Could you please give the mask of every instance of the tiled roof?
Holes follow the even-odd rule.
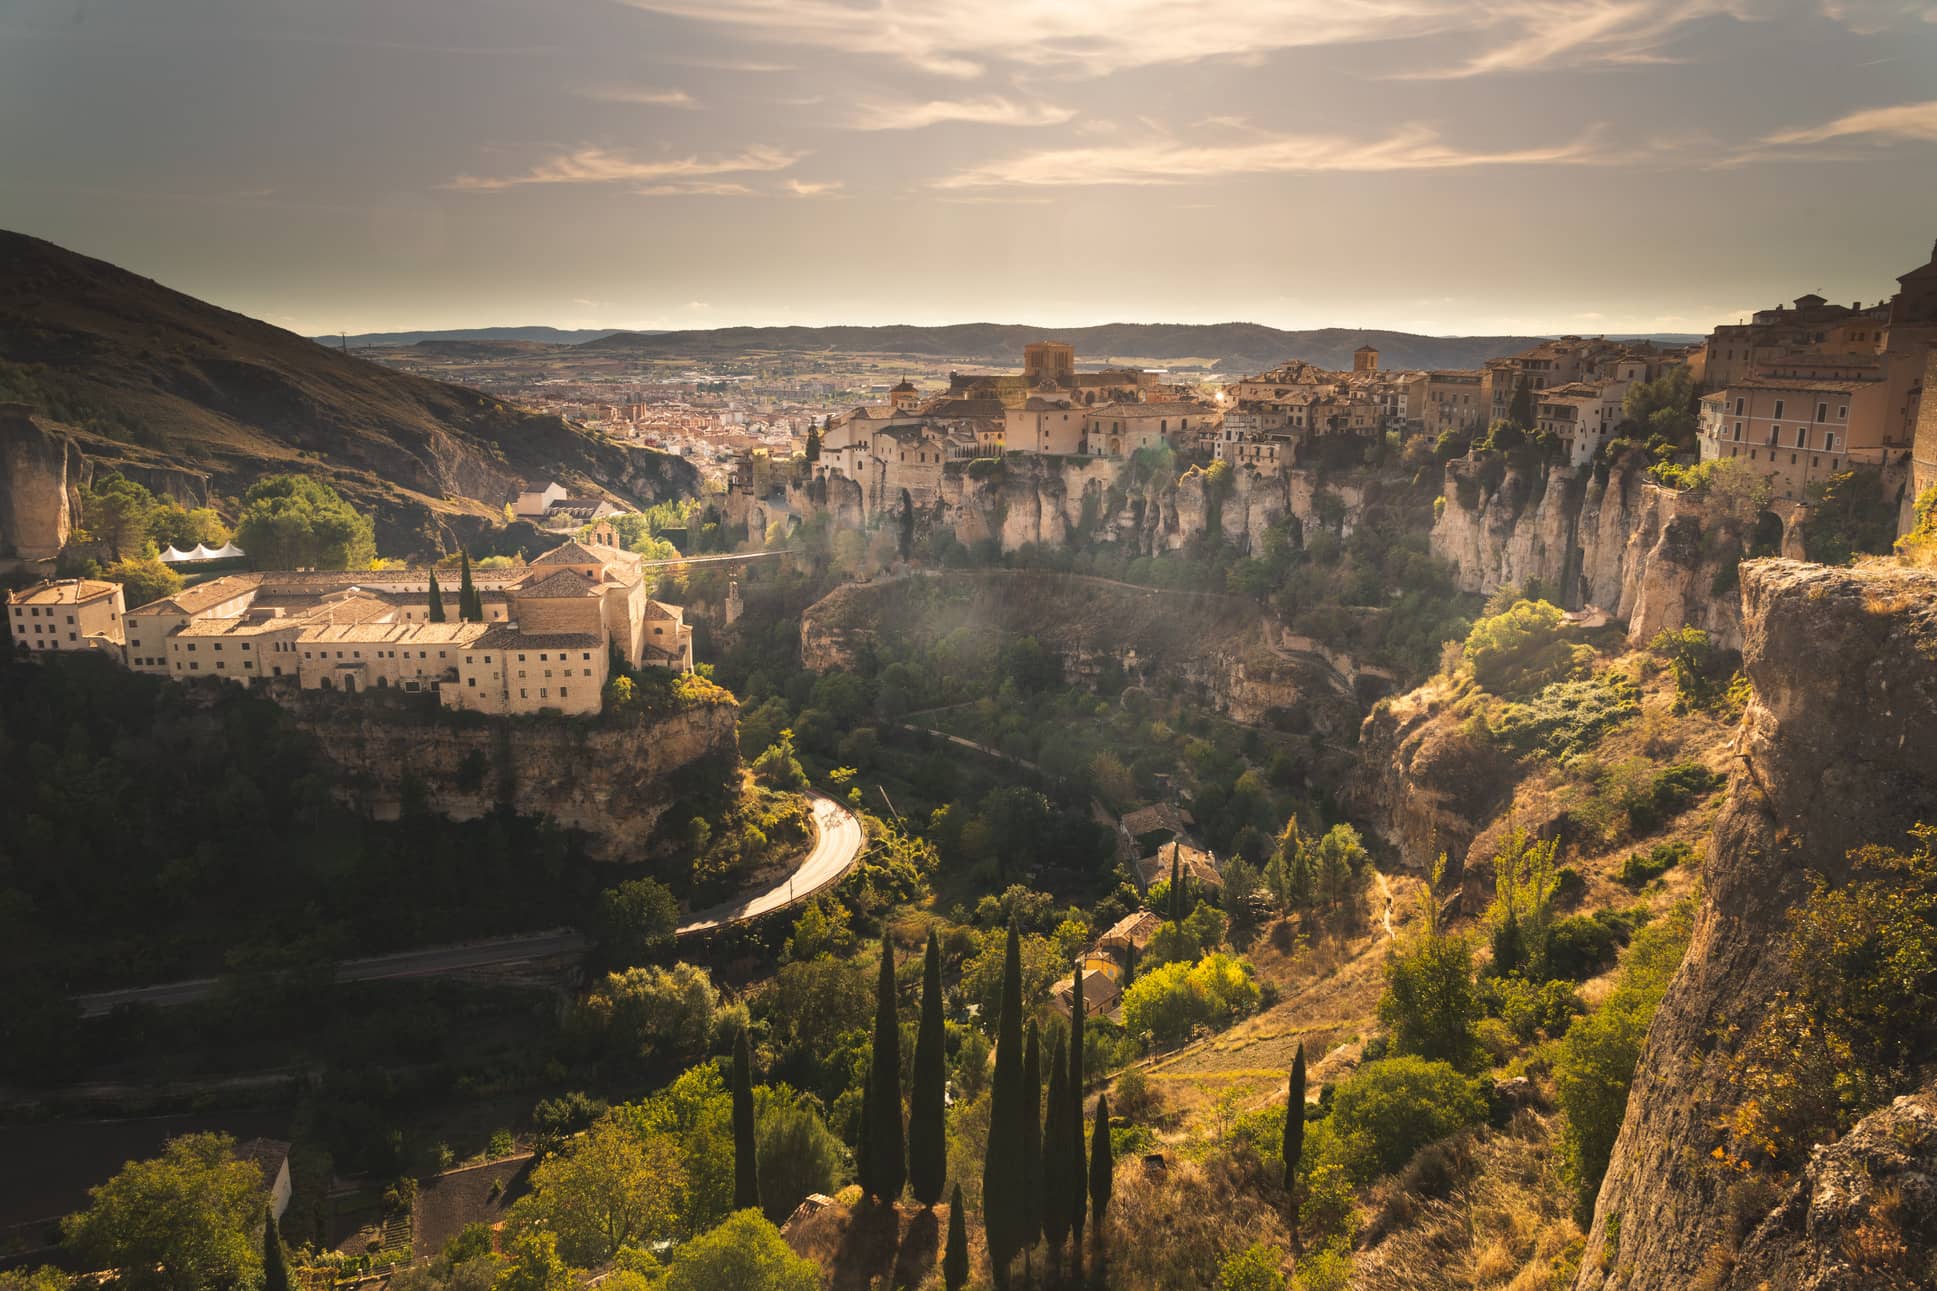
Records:
[[[119,585],[111,582],[89,579],[61,579],[42,583],[10,595],[12,603],[37,605],[60,604],[78,604],[114,594]]]
[[[524,633],[514,624],[489,625],[489,630],[474,643],[477,649],[604,649],[604,637],[596,633]]]
[[[534,580],[519,589],[518,596],[527,598],[548,599],[579,599],[596,590],[598,584],[570,567],[542,577],[534,576]]]
[[[130,613],[173,613],[194,614],[213,607],[255,588],[261,580],[257,574],[227,575],[188,587],[173,595],[137,608]]]

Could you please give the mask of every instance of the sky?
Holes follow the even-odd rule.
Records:
[[[1884,298],[1937,240],[1937,0],[527,0],[0,0],[0,222],[301,333],[506,325],[677,328],[776,323],[1251,321],[1282,327],[1380,327],[1437,334],[1699,331],[1812,290],[1838,301]]]

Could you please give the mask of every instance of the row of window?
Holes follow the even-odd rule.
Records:
[[[1809,429],[1805,426],[1797,426],[1794,447],[1801,449],[1808,449]],[[1782,447],[1782,426],[1772,425],[1767,443],[1772,447]],[[1825,431],[1821,451],[1832,452],[1836,450],[1836,434],[1832,431]],[[1738,420],[1734,423],[1732,439],[1736,442],[1743,441],[1744,423]]]
[[[24,617],[35,618],[40,617],[42,612],[40,608],[35,606],[14,606],[14,614],[16,618]],[[46,617],[51,619],[59,617],[56,611],[50,608],[46,612]],[[67,614],[65,623],[73,625],[76,621],[74,614]]]
[[[1819,423],[1828,420],[1827,411],[1829,406],[1826,401],[1816,403],[1814,421]],[[1776,399],[1771,417],[1779,420],[1785,416],[1786,400]],[[1739,416],[1745,415],[1746,398],[1738,396],[1734,402],[1734,415]],[[1838,405],[1837,421],[1847,420],[1848,410],[1847,404]]]

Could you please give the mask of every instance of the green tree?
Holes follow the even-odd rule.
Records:
[[[905,488],[901,490],[898,522],[898,538],[897,547],[900,558],[904,560],[909,559],[912,553],[915,524],[914,508],[909,491]]]
[[[856,1172],[856,1180],[864,1198],[875,1196],[877,1191],[874,1179],[875,1156],[872,1146],[874,1096],[872,1087],[873,1077],[871,1066],[863,1075],[863,1087],[853,1154]]]
[[[909,1182],[915,1199],[926,1209],[939,1203],[947,1176],[945,1027],[940,948],[936,932],[931,928],[924,955],[922,1003],[913,1062],[908,1135]]]
[[[700,1237],[676,1247],[663,1285],[665,1291],[820,1291],[822,1274],[815,1263],[794,1254],[773,1224],[756,1211],[742,1209]]]
[[[752,763],[752,772],[759,782],[769,788],[797,792],[807,788],[807,777],[798,760],[793,729],[782,729],[776,742],[760,754]]]
[[[1442,855],[1420,900],[1420,919],[1405,945],[1389,953],[1385,969],[1386,986],[1378,1007],[1379,1018],[1391,1033],[1393,1051],[1448,1062],[1462,1069],[1473,1062],[1476,1051],[1474,1028],[1482,1012],[1474,982],[1471,946],[1466,936],[1448,931],[1441,922],[1437,894],[1443,875],[1446,858]]]
[[[611,1114],[594,1124],[565,1151],[540,1163],[530,1174],[531,1193],[514,1204],[508,1225],[514,1233],[556,1236],[557,1253],[572,1264],[590,1266],[610,1260],[623,1246],[643,1244],[670,1234],[683,1200],[685,1178],[680,1147],[668,1133],[639,1134]]]
[[[286,1255],[277,1225],[273,1208],[265,1207],[264,1218],[262,1259],[263,1263],[263,1291],[290,1291],[290,1281]]]
[[[1521,431],[1531,430],[1534,425],[1534,402],[1532,390],[1528,379],[1523,373],[1518,380],[1510,402],[1506,420]]]
[[[1538,840],[1518,826],[1511,826],[1494,854],[1495,894],[1486,917],[1493,930],[1493,972],[1501,976],[1517,972],[1538,983],[1548,976],[1548,941],[1553,922],[1553,903],[1558,887],[1557,840]]]
[[[1337,1088],[1329,1120],[1355,1177],[1362,1183],[1403,1166],[1419,1149],[1483,1119],[1486,1108],[1476,1083],[1447,1063],[1403,1055],[1366,1064]]]
[[[199,544],[218,550],[231,540],[232,534],[214,509],[209,507],[185,508],[170,499],[158,499],[151,519],[150,540],[158,546],[170,545],[187,552]]]
[[[965,1204],[959,1182],[954,1185],[950,1199],[950,1217],[942,1268],[945,1291],[961,1291],[966,1285],[969,1272],[969,1256],[965,1218]]]
[[[508,1263],[495,1284],[492,1291],[572,1291],[578,1279],[558,1251],[559,1240],[557,1234],[539,1228],[521,1232],[512,1240]]]
[[[783,1086],[760,1091],[758,1119],[758,1178],[764,1213],[777,1224],[784,1221],[804,1197],[814,1192],[833,1193],[841,1173],[846,1167],[846,1151],[837,1136],[828,1128],[811,1099]]]
[[[376,556],[373,525],[327,483],[307,475],[283,474],[260,480],[246,491],[236,533],[237,540],[259,568],[348,570],[367,568]]]
[[[1095,1241],[1102,1242],[1104,1220],[1113,1189],[1114,1160],[1110,1130],[1107,1092],[1099,1095],[1095,1109],[1090,1152],[1089,1188],[1091,1206],[1091,1224]]]
[[[1023,1195],[1023,1248],[1026,1252],[1037,1243],[1043,1232],[1043,1148],[1040,1117],[1042,1097],[1040,1036],[1037,1024],[1032,1018],[1027,1029],[1023,1070],[1023,1172],[1016,1182]]]
[[[174,595],[182,590],[184,583],[183,576],[154,556],[136,555],[113,562],[102,573],[104,579],[122,584],[124,604],[130,610]]]
[[[1361,836],[1349,825],[1340,824],[1332,827],[1319,841],[1313,850],[1312,865],[1318,893],[1330,909],[1337,910],[1344,906],[1354,895],[1368,858]]]
[[[1010,1264],[1025,1245],[1027,1210],[1018,1181],[1025,1178],[1025,1150],[1021,972],[1019,937],[1013,924],[1008,929],[1001,992],[982,1197],[985,1233],[994,1277],[998,1288],[1008,1287]]]
[[[1296,1193],[1296,1182],[1302,1157],[1305,1132],[1306,1104],[1306,1060],[1302,1040],[1296,1051],[1288,1082],[1288,1091],[1281,1150],[1284,1164],[1282,1182],[1287,1194],[1289,1236],[1295,1250],[1299,1248],[1298,1201]]]
[[[1084,992],[1080,988],[1073,993],[1069,1046],[1069,1072],[1067,1083],[1066,1135],[1070,1158],[1066,1184],[1072,1256],[1076,1277],[1080,1280],[1081,1245],[1086,1210],[1085,1187],[1088,1172],[1085,1144],[1084,1094],[1085,1090],[1085,1017],[1087,1009]]]
[[[90,536],[106,545],[113,560],[142,555],[148,549],[157,515],[157,502],[147,488],[118,474],[107,474],[96,481],[81,494],[81,520]]]
[[[821,430],[818,424],[810,422],[806,440],[804,458],[810,463],[819,462],[821,454]]]
[[[735,1159],[734,1210],[741,1210],[760,1207],[760,1196],[750,1054],[747,1031],[743,1028],[737,1036],[733,1054],[731,1088]]]
[[[1042,1135],[1042,1181],[1041,1220],[1042,1232],[1052,1260],[1057,1259],[1070,1227],[1071,1160],[1068,1140],[1073,1133],[1080,1134],[1081,1125],[1071,1125],[1068,1092],[1067,1045],[1065,1037],[1058,1032],[1051,1053]]]
[[[220,1134],[191,1134],[168,1141],[160,1158],[131,1162],[105,1183],[90,1190],[90,1205],[66,1222],[65,1243],[86,1268],[111,1272],[110,1286],[137,1291],[199,1291],[253,1284],[261,1277],[259,1221],[264,1203],[264,1183],[259,1168],[234,1156],[234,1140]]]
[[[474,583],[468,551],[460,551],[459,618],[464,621],[483,622],[481,599]]]
[[[871,1055],[871,1090],[865,1114],[869,1124],[871,1162],[870,1175],[875,1195],[890,1205],[898,1200],[903,1189],[907,1172],[900,1079],[900,1032],[896,996],[892,944],[884,932],[882,944]]]
[[[702,1053],[710,1038],[719,1002],[718,992],[705,969],[681,962],[670,966],[636,966],[606,975],[567,1015],[568,1033],[620,1059],[646,1061],[658,1058],[693,1058]]]
[[[1286,912],[1309,907],[1315,896],[1315,885],[1310,850],[1303,839],[1297,817],[1292,815],[1277,838],[1265,872],[1265,883],[1280,910]]]
[[[428,621],[434,623],[446,623],[446,611],[435,571],[431,570],[429,577],[428,600]]]
[[[629,966],[671,948],[678,921],[678,904],[668,888],[653,879],[644,878],[625,881],[600,893],[594,919],[595,932],[608,963]]]

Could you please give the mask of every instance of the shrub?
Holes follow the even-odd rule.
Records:
[[[1630,829],[1636,836],[1649,833],[1691,806],[1722,784],[1722,778],[1698,763],[1684,762],[1666,767],[1641,789],[1627,791],[1622,803]]]
[[[1525,693],[1575,675],[1593,655],[1592,649],[1562,639],[1563,612],[1550,602],[1521,600],[1500,614],[1478,620],[1469,632],[1464,644],[1464,659],[1477,684],[1495,694]]]
[[[1481,1015],[1474,987],[1471,942],[1467,935],[1448,932],[1441,925],[1436,895],[1445,862],[1443,855],[1426,891],[1421,896],[1418,930],[1388,958],[1385,968],[1385,989],[1378,1006],[1379,1021],[1390,1030],[1392,1047],[1397,1053],[1412,1054],[1465,1066],[1474,1060],[1473,1025]]]
[[[1611,910],[1600,910],[1591,915],[1576,915],[1556,921],[1548,932],[1547,968],[1549,977],[1566,980],[1584,980],[1614,963],[1620,948],[1628,942],[1633,930],[1633,922],[1629,917]]]
[[[1686,948],[1692,922],[1692,903],[1685,901],[1636,935],[1615,988],[1596,1010],[1573,1024],[1564,1038],[1555,1065],[1556,1096],[1565,1118],[1563,1141],[1567,1172],[1584,1206],[1592,1206],[1626,1107],[1629,1090],[1649,1023]]]
[[[1693,859],[1693,847],[1684,841],[1655,844],[1647,853],[1631,853],[1617,873],[1616,878],[1619,883],[1633,889],[1638,889],[1658,878],[1668,870]]]
[[[1349,1171],[1361,1184],[1400,1168],[1422,1147],[1485,1119],[1486,1104],[1475,1081],[1463,1075],[1448,1063],[1407,1056],[1367,1064],[1336,1089],[1330,1119]]]
[[[1167,964],[1139,977],[1123,995],[1123,1025],[1130,1034],[1148,1034],[1161,1044],[1172,1045],[1183,1042],[1199,1026],[1222,1027],[1256,1010],[1260,994],[1248,963],[1224,953],[1212,953],[1193,966],[1180,962]]]
[[[1492,720],[1492,729],[1501,746],[1519,753],[1541,751],[1561,761],[1592,749],[1611,730],[1641,713],[1640,690],[1617,672],[1595,677],[1549,684],[1524,703],[1506,703]]]
[[[1218,1291],[1283,1291],[1287,1281],[1282,1269],[1286,1257],[1283,1249],[1260,1242],[1226,1257],[1220,1265],[1216,1285]]]

